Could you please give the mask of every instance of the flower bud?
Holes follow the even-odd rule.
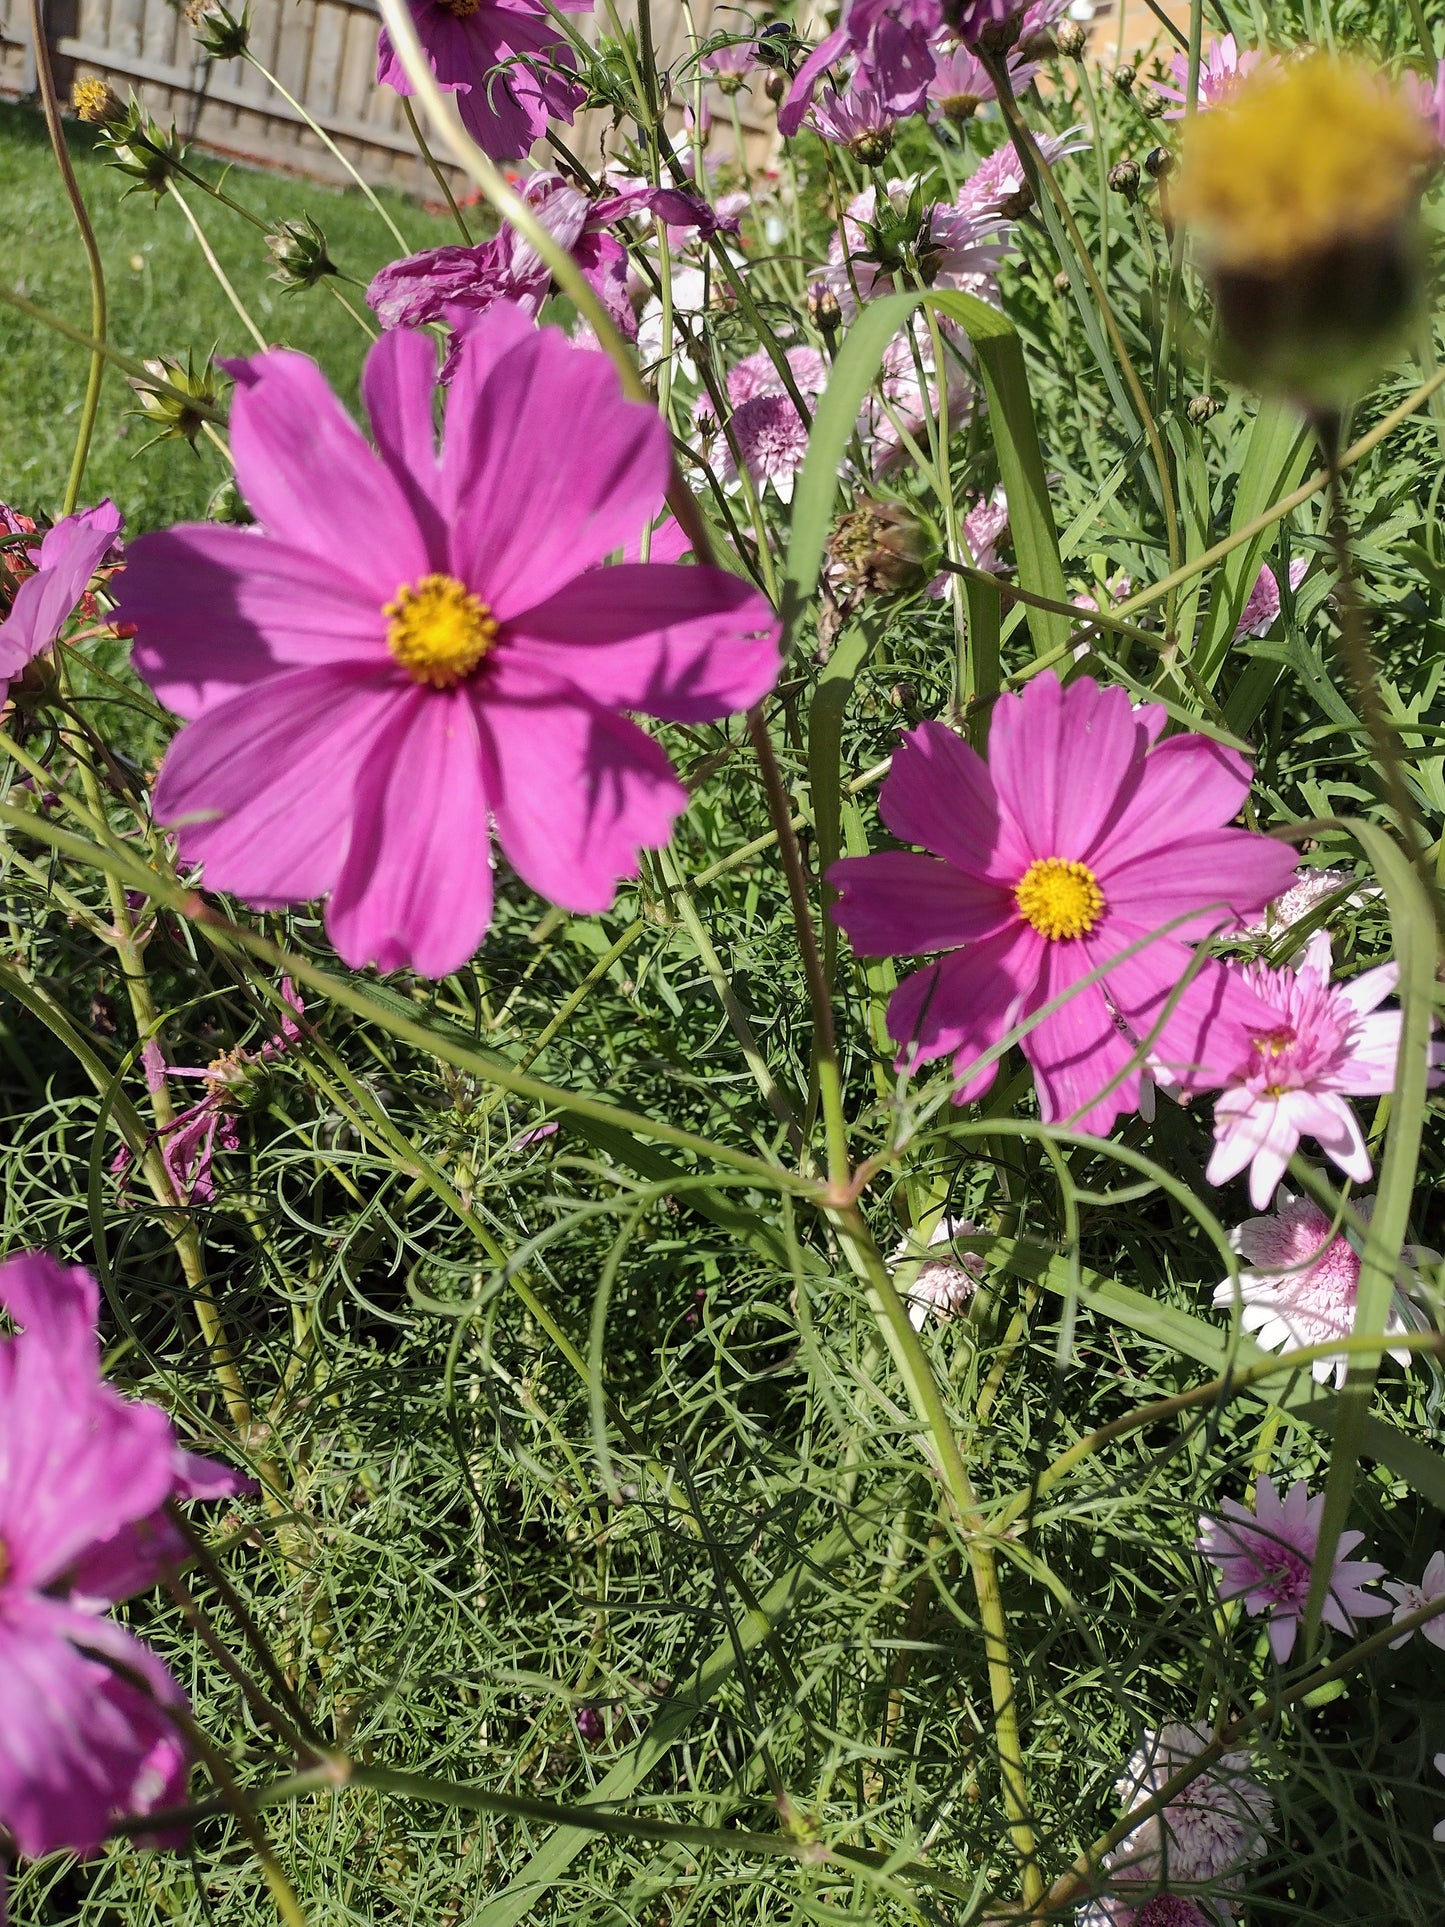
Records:
[[[76,115],[82,122],[90,125],[103,126],[122,120],[125,115],[125,110],[107,82],[95,76],[89,76],[75,81],[72,88],[71,104]]]
[[[1215,398],[1207,394],[1202,393],[1191,397],[1186,407],[1186,417],[1191,424],[1201,428],[1219,412],[1220,405]]]
[[[1170,175],[1175,167],[1175,159],[1171,151],[1163,145],[1152,148],[1146,156],[1143,164],[1145,172],[1153,179],[1160,180]]]
[[[1118,93],[1127,96],[1132,95],[1137,78],[1137,71],[1132,65],[1124,64],[1113,70],[1111,77],[1111,84]]]
[[[1157,119],[1163,115],[1165,106],[1163,98],[1151,87],[1136,91],[1135,97],[1136,103],[1142,115],[1148,119]]]
[[[763,66],[791,74],[798,63],[798,54],[801,44],[791,27],[785,22],[775,21],[763,29],[757,38],[753,51],[755,60]]]
[[[310,288],[329,275],[335,275],[338,271],[328,255],[324,235],[309,215],[303,215],[300,220],[279,220],[267,234],[266,245],[276,264],[272,279],[279,281],[291,289]]]
[[[219,0],[212,4],[203,6],[199,16],[192,21],[198,41],[206,54],[216,60],[228,60],[244,56],[249,46],[251,27],[249,4],[244,7],[239,17],[232,15]]]
[[[889,501],[868,501],[840,518],[827,545],[827,574],[831,586],[845,603],[863,594],[889,595],[921,587],[930,575],[929,562],[936,559],[935,546],[924,524],[906,504]]]
[[[1055,28],[1055,43],[1059,54],[1065,58],[1078,60],[1084,55],[1088,42],[1088,34],[1083,24],[1075,20],[1066,18]]]
[[[859,164],[870,168],[879,166],[891,151],[894,143],[894,130],[892,126],[869,128],[856,135],[847,144],[849,153]]]
[[[841,305],[834,290],[825,283],[820,281],[812,284],[807,295],[807,310],[810,320],[824,334],[830,336],[838,329],[842,321]]]
[[[215,373],[209,359],[197,370],[189,353],[186,364],[171,356],[148,359],[142,364],[154,381],[180,393],[167,392],[136,377],[127,378],[137,397],[140,412],[147,422],[159,431],[145,446],[172,439],[185,439],[192,445],[216,406],[218,391]]]
[[[1131,204],[1137,200],[1140,182],[1140,169],[1134,161],[1126,159],[1115,164],[1108,172],[1107,179],[1110,188],[1123,195]]]
[[[120,116],[104,125],[101,138],[110,151],[110,164],[136,182],[130,193],[145,188],[159,200],[186,154],[186,145],[173,127],[166,133],[133,95]]]
[[[786,72],[774,69],[767,74],[764,83],[764,90],[768,98],[776,105],[781,104],[790,89]]]

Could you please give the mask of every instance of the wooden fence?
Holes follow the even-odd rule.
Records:
[[[201,54],[191,26],[175,0],[43,0],[48,36],[62,91],[78,76],[93,74],[107,79],[122,99],[132,88],[164,125],[173,120],[186,139],[219,154],[337,184],[348,179],[344,170],[279,89],[298,102],[366,178],[436,198],[436,187],[420,161],[398,96],[374,82],[379,17],[375,0],[251,0],[252,52],[280,85],[277,89],[247,61],[210,62]],[[23,96],[35,87],[28,0],[0,0],[0,95]],[[681,5],[654,1],[652,13],[660,63],[681,59],[687,44]],[[769,102],[743,95],[743,121],[748,143],[767,140],[775,124]],[[609,117],[592,113],[576,133],[589,158],[600,152]],[[716,7],[720,26],[735,16],[720,0],[694,0],[693,14],[703,32]]]

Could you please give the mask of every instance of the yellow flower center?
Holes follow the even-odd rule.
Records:
[[[1015,888],[1015,899],[1021,915],[1048,939],[1076,939],[1092,931],[1106,908],[1104,895],[1093,872],[1082,862],[1051,858],[1033,861]]]
[[[1173,201],[1176,217],[1195,228],[1207,254],[1218,268],[1271,274],[1337,243],[1382,237],[1395,227],[1418,198],[1425,171],[1436,157],[1435,143],[1416,102],[1384,76],[1357,62],[1319,53],[1250,76],[1225,104],[1194,115],[1185,134]]]
[[[391,656],[416,681],[438,689],[450,688],[470,675],[493,645],[500,626],[487,605],[455,578],[444,574],[428,574],[414,584],[403,584],[382,612],[390,619],[386,639]]]
[[[105,81],[95,77],[86,77],[75,82],[72,89],[72,106],[83,123],[98,124],[105,120],[112,99],[111,90]]]

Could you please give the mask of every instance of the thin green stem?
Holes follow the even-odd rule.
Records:
[[[252,318],[221,265],[196,216],[182,195],[173,178],[167,180],[167,190],[181,210],[214,276],[234,311],[262,353],[268,352],[270,344]]]
[[[433,154],[418,120],[410,97],[403,95],[401,99],[404,113],[420,153],[442,192],[465,244],[469,246],[473,245],[473,239],[446,175]]]
[[[385,225],[405,256],[414,252],[393,219],[363,176],[309,112],[256,57],[248,46],[243,57],[276,91],[296,113],[349,175],[371,207]]]

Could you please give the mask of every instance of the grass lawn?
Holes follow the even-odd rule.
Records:
[[[126,195],[126,178],[109,166],[84,125],[67,123],[77,173],[102,246],[110,304],[110,340],[134,357],[250,354],[256,347],[213,276],[179,206],[143,192]],[[0,499],[25,512],[59,513],[85,381],[88,354],[11,309],[0,309]],[[89,326],[89,290],[84,255],[39,114],[26,107],[0,105],[0,275],[30,299],[76,325]],[[227,472],[219,452],[202,437],[194,452],[179,440],[144,449],[153,432],[139,416],[123,375],[110,369],[81,501],[113,495],[133,532],[200,514]],[[235,289],[266,339],[314,354],[345,396],[352,399],[366,339],[325,286],[293,292],[272,279],[263,233],[195,186],[181,187]],[[193,155],[196,171],[225,184],[230,195],[267,223],[308,212],[324,231],[333,261],[362,284],[399,250],[384,223],[356,190],[338,191],[284,176],[223,167]],[[454,226],[392,192],[382,198],[413,249],[458,239]],[[347,298],[365,314],[361,289],[347,286]]]

